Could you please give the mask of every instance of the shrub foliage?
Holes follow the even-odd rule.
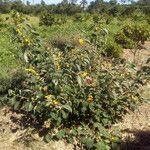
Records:
[[[64,139],[70,142],[75,143],[82,147],[83,146],[87,149],[92,149],[105,150],[116,149],[117,144],[120,142],[120,136],[117,130],[110,129],[115,122],[122,118],[122,115],[128,111],[128,109],[133,109],[141,100],[139,92],[139,77],[137,73],[137,70],[133,65],[121,60],[116,61],[114,60],[108,60],[101,56],[100,47],[97,42],[99,39],[103,44],[103,40],[97,38],[97,34],[93,35],[89,35],[89,43],[94,46],[94,48],[88,49],[74,47],[63,51],[59,49],[52,49],[48,51],[31,51],[28,63],[25,70],[25,78],[22,79],[19,84],[8,91],[7,99],[10,106],[17,110],[23,110],[32,114],[35,120],[43,122],[41,123],[48,131],[44,138],[47,141],[54,139]],[[85,43],[85,39],[79,39],[79,44],[84,45]],[[106,35],[106,30],[99,30],[102,34]],[[94,35],[95,39],[91,40]]]

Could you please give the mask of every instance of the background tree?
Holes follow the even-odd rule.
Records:
[[[82,0],[80,3],[82,8],[85,9],[86,5],[88,4],[87,0]]]
[[[76,4],[78,0],[70,0],[71,5],[72,4]]]
[[[68,0],[62,0],[61,4],[68,4],[69,3]]]

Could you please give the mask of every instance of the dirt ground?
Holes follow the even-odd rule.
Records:
[[[32,137],[27,135],[31,132],[26,129],[24,129],[15,122],[14,123],[13,118],[19,118],[20,114],[13,113],[6,107],[2,107],[0,110],[0,150],[74,150],[73,145],[69,144],[66,144],[66,143],[62,141],[46,143],[41,140],[43,139],[37,135],[39,134],[32,134]],[[124,132],[123,136],[124,136],[125,141],[121,149],[122,150],[150,150],[150,83],[143,87],[143,91],[145,92],[141,93],[149,102],[146,102],[140,105],[134,112],[130,112],[124,116],[123,121],[115,125],[116,126],[120,127]],[[146,62],[147,59],[150,58],[150,41],[145,43],[144,48],[139,51],[136,56],[136,63],[137,63],[139,67]],[[133,55],[131,51],[127,49],[127,50],[124,51],[124,56],[122,56],[130,61],[133,61],[134,59]]]
[[[30,131],[27,129],[23,129],[22,126],[21,126],[17,124],[20,124],[15,121],[14,120],[15,117],[16,119],[21,117],[21,115],[16,113],[12,113],[12,112],[9,108],[5,107],[1,108],[0,109],[0,146],[0,150],[73,150],[73,146],[70,144],[66,144],[65,142],[61,141],[55,142],[45,143],[39,135],[35,133],[36,134],[32,134],[29,136]]]
[[[121,122],[115,125],[117,126],[123,130],[124,132],[123,134],[124,142],[122,145],[121,150],[150,150],[150,83],[147,84],[147,85],[142,88],[142,96],[147,102],[141,104],[134,112],[130,111],[129,113],[124,116],[122,122]],[[133,53],[128,49],[124,50],[124,54],[123,57],[127,59],[127,60],[131,62],[135,61],[135,62],[139,68],[143,65],[145,65],[147,60],[150,58],[150,41],[149,41],[147,42],[146,42],[143,48],[137,52],[135,59]],[[150,64],[150,63],[148,64],[149,66]]]
[[[134,60],[133,50],[127,49],[124,50],[123,58],[127,59],[128,61],[133,62],[135,59],[135,63],[139,66],[137,67],[141,67],[144,63],[145,64],[148,58],[150,58],[150,41],[146,41],[148,42],[145,42],[144,47],[143,45],[141,49],[137,51],[135,58]]]

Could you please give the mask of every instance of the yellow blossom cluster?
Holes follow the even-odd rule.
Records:
[[[28,35],[27,37],[24,27],[20,24],[16,26],[16,33],[20,36],[22,40],[22,44],[25,46],[30,46],[32,43],[31,37]]]
[[[31,41],[29,37],[27,37],[23,39],[23,41],[24,45],[29,46],[31,45]]]
[[[94,101],[94,99],[92,95],[88,95],[87,100],[88,103],[90,103]]]
[[[83,78],[86,78],[89,74],[85,71],[81,71],[80,73],[79,71],[79,75]]]
[[[39,76],[39,75],[35,68],[34,67],[30,65],[30,67],[26,69],[25,70],[33,75],[37,76],[38,78]]]
[[[81,46],[82,45],[84,44],[84,40],[82,38],[78,38],[80,39],[78,40]]]
[[[61,65],[60,65],[62,58],[62,53],[60,52],[56,53],[58,54],[53,54],[54,63],[56,70],[60,70],[61,69]]]
[[[51,94],[48,95],[44,97],[47,99],[48,102],[49,100],[50,104],[54,105],[55,106],[60,104],[60,101],[57,99],[55,99],[55,96]]]

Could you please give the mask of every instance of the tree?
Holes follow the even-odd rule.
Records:
[[[44,6],[45,6],[45,4],[44,0],[41,0],[41,5]]]
[[[30,4],[31,3],[27,0],[26,5],[29,6]]]
[[[68,4],[69,3],[68,0],[62,0],[61,4]]]
[[[115,5],[117,4],[117,0],[110,0],[109,3],[109,4],[114,6]]]
[[[137,3],[145,5],[150,5],[150,0],[138,0],[138,2]]]
[[[77,2],[77,0],[70,0],[71,5],[72,4],[76,4]]]
[[[82,0],[80,3],[83,9],[85,9],[86,6],[88,2],[86,1],[88,0]]]

